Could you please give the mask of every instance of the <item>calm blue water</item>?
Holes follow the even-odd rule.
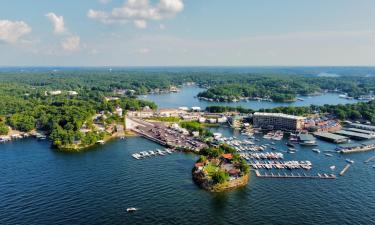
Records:
[[[361,163],[375,153],[371,152],[349,156],[356,162],[344,176],[336,180],[274,179],[263,179],[252,176],[248,185],[244,188],[227,193],[213,194],[200,189],[191,181],[191,168],[197,157],[191,154],[176,153],[172,155],[139,161],[132,159],[131,154],[138,151],[154,149],[160,146],[139,137],[134,137],[124,140],[117,140],[82,153],[61,153],[51,150],[48,142],[39,142],[33,139],[28,139],[0,145],[0,224],[375,224],[375,169],[370,165]],[[336,165],[340,171],[345,164],[345,158],[338,155],[331,157],[316,154],[309,147],[301,148],[295,155],[286,155],[287,159],[312,160],[315,172],[330,172],[329,166]],[[227,128],[213,129],[231,137],[234,133]],[[141,210],[131,215],[125,212],[126,207],[137,207]],[[333,145],[321,142],[320,149],[334,149]],[[286,149],[285,142],[278,142],[278,149]]]
[[[242,102],[230,103],[214,102],[202,101],[194,97],[200,92],[204,91],[204,89],[197,87],[188,86],[183,88],[181,92],[177,93],[161,94],[153,94],[139,97],[142,99],[149,100],[154,102],[161,108],[174,108],[184,106],[190,107],[194,106],[198,106],[203,109],[208,106],[216,105],[237,106],[241,106],[245,108],[250,108],[256,110],[264,108],[272,108],[282,106],[306,106],[313,105],[336,104],[340,104],[355,103],[359,101],[355,100],[351,100],[339,98],[338,94],[328,93],[320,96],[302,97],[305,101],[298,101],[290,103],[282,103],[261,101],[261,102],[256,101]]]

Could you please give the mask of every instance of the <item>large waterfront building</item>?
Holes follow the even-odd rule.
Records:
[[[305,117],[289,115],[280,113],[267,113],[257,112],[253,114],[253,123],[254,127],[258,128],[267,129],[288,130],[292,131],[301,130],[304,128],[304,122],[306,118]]]

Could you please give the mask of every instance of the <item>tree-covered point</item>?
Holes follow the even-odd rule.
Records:
[[[207,106],[205,110],[206,112],[215,113],[235,112],[244,113],[253,113],[254,111],[254,110],[241,107],[241,106],[234,107],[228,106]]]
[[[311,95],[323,93],[325,91],[332,91],[349,94],[348,96],[357,98],[375,91],[375,77],[369,77],[347,76],[336,78],[338,77],[314,77],[291,75],[287,76],[263,75],[254,75],[256,76],[240,77],[235,81],[212,85],[209,89],[198,94],[198,97],[216,101],[232,101],[244,98],[257,99],[255,98],[269,99],[278,102],[294,101],[298,95]]]

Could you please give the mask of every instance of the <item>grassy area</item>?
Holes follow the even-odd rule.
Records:
[[[176,117],[150,117],[152,118],[147,118],[147,120],[157,121],[164,122],[173,122],[178,123],[182,120],[180,118]]]

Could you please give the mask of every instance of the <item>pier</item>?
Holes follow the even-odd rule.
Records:
[[[283,173],[272,173],[272,172],[268,174],[268,173],[261,174],[258,170],[255,170],[256,176],[262,178],[296,178],[315,179],[336,179],[336,175],[332,174],[322,174],[318,173],[317,175],[308,175],[304,173],[289,173],[291,174]]]
[[[347,164],[344,168],[340,173],[340,176],[342,176],[346,173],[349,168],[350,168],[351,164]]]
[[[372,150],[375,150],[375,140],[368,140],[370,141],[361,142],[363,143],[353,144],[341,145],[338,147],[338,151],[341,153],[346,154],[353,153],[364,152]]]

